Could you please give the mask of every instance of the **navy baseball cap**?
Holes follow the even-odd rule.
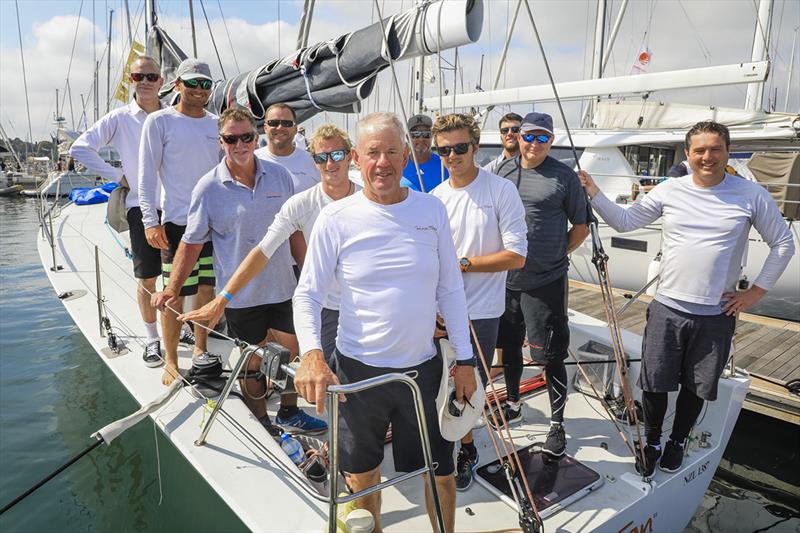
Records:
[[[538,130],[545,131],[553,136],[553,121],[551,116],[544,113],[532,112],[525,115],[525,116],[520,127],[520,132],[528,132]]]

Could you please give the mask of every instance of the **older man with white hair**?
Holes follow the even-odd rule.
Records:
[[[433,460],[436,464],[436,483],[446,530],[453,531],[455,518],[455,496],[453,443],[443,439],[438,424],[435,403],[443,368],[433,343],[437,306],[447,324],[451,343],[456,353],[455,392],[458,401],[470,398],[476,389],[474,366],[476,362],[470,345],[463,283],[444,205],[439,199],[399,186],[408,157],[408,148],[404,143],[402,125],[394,114],[374,112],[358,123],[355,161],[361,171],[364,187],[363,191],[324,207],[312,232],[303,270],[294,298],[294,317],[302,359],[295,381],[298,392],[323,412],[327,385],[354,382],[394,372],[414,375],[422,394]],[[353,394],[340,406],[340,458],[352,489],[358,492],[379,483],[385,435],[391,422],[393,430],[393,452],[395,469],[409,473],[423,466],[423,457],[412,397],[405,385],[395,383]],[[337,370],[334,376],[322,354],[320,338],[320,313],[329,286],[335,281],[340,289],[340,314],[336,348]],[[369,510],[375,517],[376,531],[380,531],[380,492],[357,499],[357,506]],[[426,507],[434,525],[432,496],[426,489]]]

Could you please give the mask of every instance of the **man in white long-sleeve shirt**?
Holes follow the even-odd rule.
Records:
[[[480,129],[473,118],[463,114],[451,114],[437,118],[432,129],[435,149],[449,172],[449,178],[430,192],[442,201],[447,211],[463,277],[469,316],[475,333],[471,339],[474,353],[484,356],[487,366],[491,366],[498,333],[500,317],[505,309],[505,287],[508,270],[523,268],[527,252],[527,228],[524,208],[519,194],[512,182],[477,167],[474,161],[480,138]],[[479,459],[471,430],[462,440],[456,463],[456,487],[458,491],[468,490]],[[478,367],[484,388],[489,380],[480,363]]]
[[[153,247],[161,250],[162,270],[166,285],[173,266],[173,261],[185,230],[192,191],[199,180],[220,162],[217,126],[217,116],[208,112],[204,108],[210,95],[213,83],[208,65],[196,59],[191,58],[183,61],[176,70],[175,89],[181,97],[176,105],[150,114],[143,125],[139,156],[139,174],[140,202],[147,241]],[[212,299],[215,282],[213,267],[212,248],[210,240],[203,248],[191,274],[171,305],[177,310],[182,312],[183,296],[194,295],[193,304],[197,309]],[[166,357],[165,371],[161,381],[167,386],[177,377],[178,369],[177,349],[181,327],[176,314],[170,310],[164,310],[161,315]],[[207,355],[207,331],[196,327],[195,357]],[[162,189],[161,214],[159,218],[158,191]]]
[[[637,460],[637,471],[651,477],[660,456],[659,468],[667,472],[675,472],[681,467],[684,443],[705,401],[716,400],[718,381],[728,359],[735,326],[735,315],[756,304],[777,281],[794,253],[792,236],[770,194],[758,184],[725,172],[731,136],[724,125],[709,121],[695,124],[686,134],[685,151],[691,171],[690,175],[666,180],[628,208],[617,205],[601,192],[587,172],[580,172],[581,180],[596,210],[610,226],[621,232],[639,229],[663,216],[663,243],[659,286],[655,299],[648,308],[639,385],[642,389],[646,437],[644,466]],[[771,249],[759,275],[750,288],[740,292],[735,292],[751,226],[756,229]],[[679,390],[672,431],[662,453],[661,430],[668,403],[667,392]]]
[[[436,484],[447,531],[453,531],[455,503],[453,444],[442,438],[437,421],[435,399],[443,370],[433,343],[437,307],[446,322],[452,345],[456,353],[455,392],[458,402],[471,397],[476,388],[473,354],[469,339],[465,294],[446,212],[441,200],[400,186],[401,173],[409,157],[401,123],[393,113],[373,113],[360,121],[357,128],[356,163],[361,170],[365,190],[324,207],[315,223],[294,301],[295,324],[302,357],[295,381],[298,392],[323,412],[327,385],[353,382],[396,371],[415,375],[422,394],[433,460],[437,464]],[[406,387],[397,383],[349,395],[339,409],[341,465],[353,490],[359,491],[379,483],[386,430],[392,423],[394,464],[397,471],[411,471],[424,466],[413,401]],[[322,354],[320,338],[320,313],[330,285],[334,280],[340,288],[340,315],[336,345],[337,373],[333,375]],[[357,500],[357,506],[370,510],[380,531],[380,494],[376,493]],[[429,516],[434,523],[432,500],[426,486],[426,504]]]
[[[70,148],[70,155],[86,166],[89,171],[129,189],[125,203],[133,260],[134,275],[138,282],[137,301],[146,332],[146,342],[143,359],[146,366],[157,367],[163,363],[158,330],[156,309],[150,304],[150,295],[156,290],[156,280],[162,270],[159,250],[150,246],[147,242],[142,221],[142,213],[139,206],[138,163],[139,148],[142,128],[147,115],[162,108],[157,92],[163,83],[158,63],[150,56],[141,56],[131,64],[129,80],[134,90],[134,99],[128,104],[112,111],[103,117],[76,140]],[[99,150],[106,145],[113,145],[121,156],[122,169],[114,167],[100,157]]]

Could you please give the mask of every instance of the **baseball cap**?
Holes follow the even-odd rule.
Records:
[[[541,130],[553,135],[553,121],[551,116],[544,113],[532,112],[525,115],[519,130],[522,132],[528,132],[536,130]]]
[[[176,78],[191,80],[194,79],[204,79],[213,81],[208,64],[195,58],[188,58],[182,61],[175,72]]]
[[[424,126],[432,129],[433,121],[428,115],[418,114],[413,116],[408,120],[407,124],[409,131],[415,127]]]

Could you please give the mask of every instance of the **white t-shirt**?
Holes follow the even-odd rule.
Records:
[[[320,183],[313,187],[293,196],[282,206],[259,245],[262,252],[267,258],[271,258],[277,249],[296,231],[301,231],[307,243],[310,242],[311,232],[322,208],[335,201],[324,192],[321,182]],[[329,289],[324,307],[329,309],[338,310],[339,306],[339,287],[334,283]],[[360,185],[352,184],[354,194],[362,189]]]
[[[309,189],[320,182],[320,176],[311,156],[306,150],[295,148],[291,154],[287,156],[279,156],[275,155],[270,151],[268,146],[255,150],[255,155],[260,158],[282,165],[293,175],[293,181],[296,194]]]
[[[740,177],[726,174],[722,182],[713,187],[706,188],[695,186],[691,174],[677,178],[671,178],[659,184],[635,203],[626,208],[616,204],[601,192],[592,199],[592,205],[610,226],[620,232],[631,231],[651,223],[663,216],[663,241],[659,283],[657,294],[679,301],[714,306],[719,305],[723,294],[734,291],[739,276],[751,226],[756,229],[770,248],[770,252],[754,284],[766,290],[771,289],[787,266],[795,250],[789,226],[783,219],[769,192],[758,184]]]
[[[218,116],[207,112],[203,118],[195,118],[182,114],[173,106],[149,114],[144,123],[139,153],[139,199],[145,228],[168,222],[179,225],[186,225],[192,191],[200,178],[212,170],[222,159],[218,139]],[[159,207],[157,200],[157,188],[162,188],[162,201]],[[160,223],[157,212],[158,208],[163,209]]]
[[[337,340],[337,348],[341,354],[371,366],[401,368],[418,365],[434,356],[433,338],[437,306],[447,324],[451,343],[459,360],[472,358],[463,284],[444,206],[436,197],[409,190],[407,198],[397,204],[383,205],[369,201],[362,192],[330,204],[322,210],[313,229],[304,266],[294,298],[294,321],[301,353],[321,348],[320,338],[321,308],[331,282],[335,279],[342,289]]]
[[[524,208],[518,192],[511,181],[480,169],[475,179],[465,187],[457,189],[452,187],[451,178],[434,189],[429,193],[443,201],[446,208],[458,258],[488,255],[505,249],[523,257],[527,257],[527,228]],[[462,273],[469,314],[470,319],[498,318],[503,314],[505,307],[505,288],[507,271],[497,272],[468,272]]]

